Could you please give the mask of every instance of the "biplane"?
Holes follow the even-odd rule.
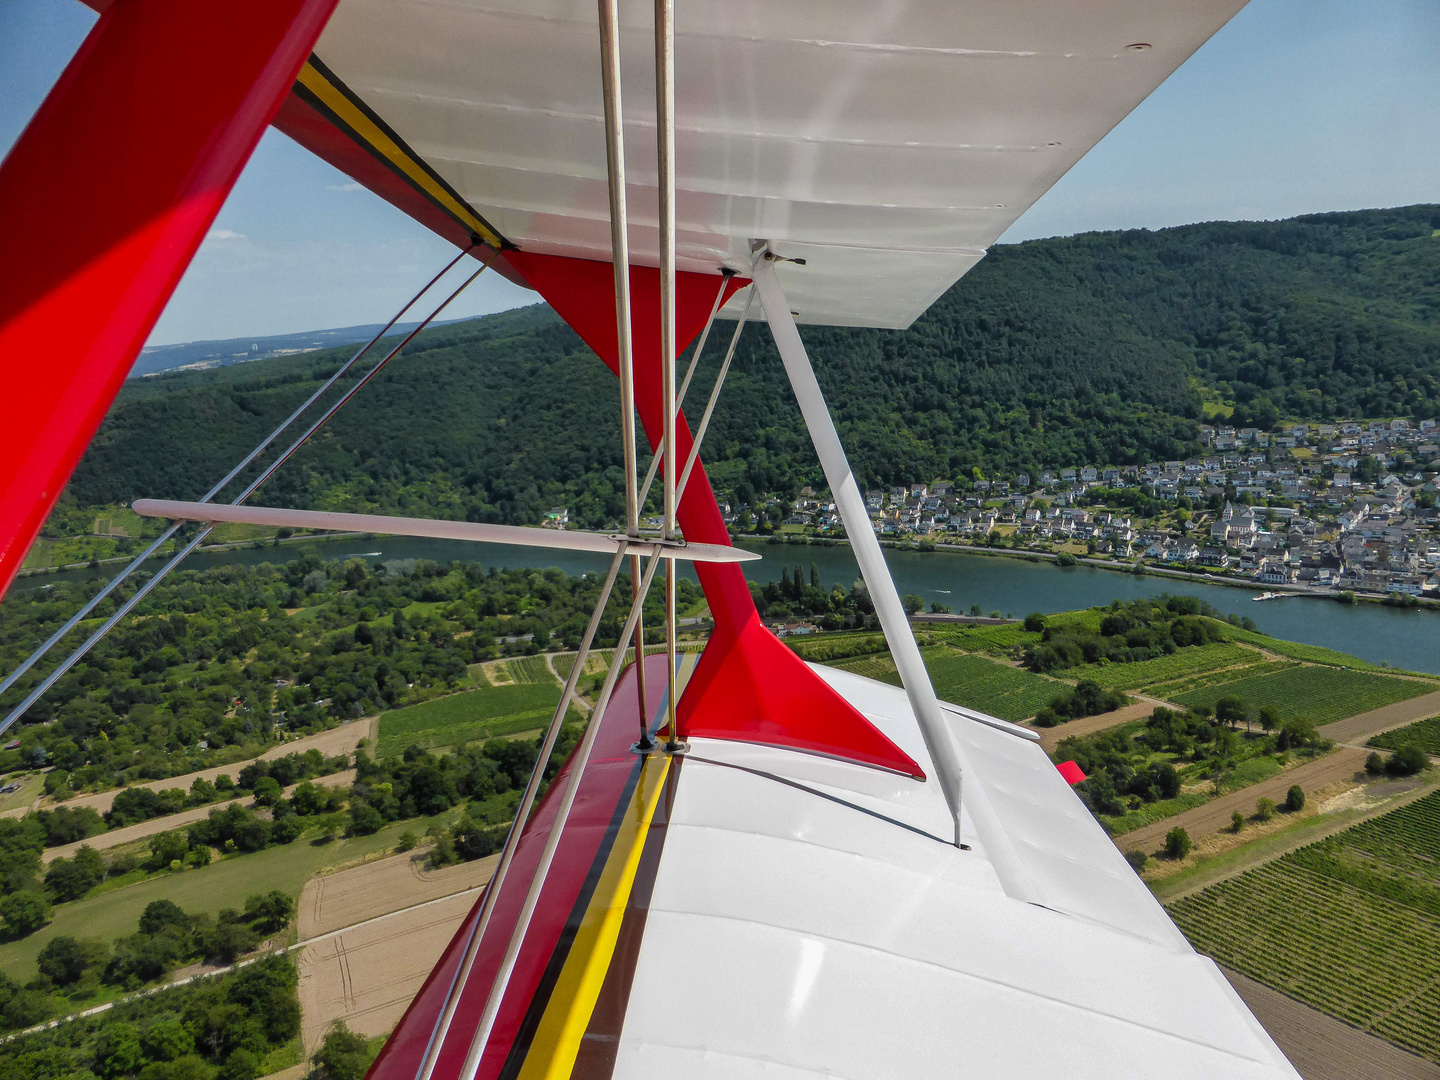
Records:
[[[607,601],[627,567],[633,595],[619,642],[642,641],[641,602],[653,586],[667,593],[664,654],[616,649],[585,735],[541,799],[536,768],[491,883],[457,931],[370,1071],[375,1080],[603,1077],[919,1080],[930,1077],[1295,1078],[1294,1070],[1212,961],[1194,952],[1026,729],[936,699],[805,345],[803,325],[906,328],[977,263],[1005,229],[1238,10],[1244,0],[653,0],[247,0],[95,0],[101,19],[0,170],[0,351],[11,370],[6,447],[0,467],[0,585],[7,585],[266,125],[272,125],[454,245],[455,259],[535,289],[617,375],[628,516],[610,535],[367,516],[362,531],[583,547],[610,557],[608,577],[538,760],[547,761]],[[803,662],[761,622],[698,453],[743,324],[763,320],[773,337],[903,683],[900,688]],[[307,528],[358,525],[355,516],[261,506],[252,498],[265,478],[370,377],[366,374],[230,502],[217,501],[304,407],[197,502],[138,500],[134,508],[184,527],[229,520]],[[693,562],[715,623],[699,659],[676,651],[675,566]],[[705,406],[684,410],[683,350],[734,322],[727,354]],[[642,534],[639,510],[659,483],[664,528]]]

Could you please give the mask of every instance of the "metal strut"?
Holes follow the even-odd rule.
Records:
[[[233,500],[231,505],[239,505],[261,486],[398,353],[407,345],[500,256],[498,249],[454,290],[397,345],[361,377],[356,384],[339,397],[315,422]],[[214,529],[208,524],[117,609],[115,613],[37,686],[0,724],[1,734],[18,719],[76,663],[102,639],[165,577],[183,561]]]
[[[635,440],[635,419],[627,208],[618,28],[618,0],[598,0],[603,102],[605,126],[611,236],[617,328],[618,377],[620,382],[622,443],[626,499],[626,535],[638,540],[640,496],[637,491],[637,458]],[[635,661],[639,678],[639,746],[650,748],[647,720],[643,619],[637,621],[634,633]],[[631,559],[632,600],[639,596],[640,556]],[[623,654],[623,640],[616,647]]]
[[[675,394],[676,340],[676,319],[674,109],[674,0],[654,0],[656,87],[661,335],[661,382],[663,415],[662,458],[663,509],[662,538],[671,540],[677,533],[676,399]],[[679,751],[676,697],[677,573],[673,565],[667,567],[665,586],[665,616],[667,675],[667,751]]]
[[[767,250],[760,251],[752,277],[779,352],[875,608],[954,823],[954,844],[961,848],[962,778],[971,772],[964,751],[946,723],[867,512],[864,501],[774,269],[774,256]],[[1040,902],[1040,895],[981,784],[965,785],[963,806],[1007,895],[1028,902]]]

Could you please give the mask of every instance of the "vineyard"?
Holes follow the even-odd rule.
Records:
[[[1417,743],[1430,755],[1440,755],[1440,717],[1433,717],[1373,737],[1368,741],[1368,745],[1394,751],[1412,742]]]
[[[552,684],[556,681],[546,664],[545,657],[538,655],[508,659],[503,665],[510,675],[513,683],[523,685],[537,685]]]
[[[1213,671],[1173,681],[1149,685],[1147,692],[1156,697],[1175,702],[1180,696],[1209,687],[1236,681],[1243,678],[1247,679],[1276,673],[1300,666],[1295,661],[1261,661],[1241,667],[1234,667],[1219,671]]]
[[[1131,663],[1087,665],[1067,670],[1062,674],[1077,679],[1089,679],[1108,689],[1135,690],[1158,684],[1167,684],[1195,675],[1252,663],[1261,659],[1255,650],[1230,643],[1214,643],[1180,649],[1169,655]]]
[[[1254,711],[1267,707],[1274,710],[1282,723],[1294,719],[1303,719],[1322,725],[1432,691],[1433,684],[1423,681],[1323,666],[1302,666],[1262,675],[1252,675],[1232,681],[1218,683],[1174,697],[1175,702],[1188,706],[1213,706],[1221,697],[1236,696]]]
[[[1056,697],[1070,689],[1066,684],[972,654],[959,652],[946,646],[931,646],[921,650],[937,696],[942,700],[975,709],[1006,720],[1017,721],[1030,717]],[[839,668],[896,685],[900,682],[894,663],[888,655],[863,657],[834,664]]]
[[[1275,638],[1253,631],[1248,631],[1226,624],[1225,631],[1234,640],[1258,646],[1277,655],[1309,663],[1368,671],[1381,671],[1379,666],[1354,656],[1323,647]]]
[[[1440,951],[1433,946],[1440,934],[1440,792],[1175,902],[1168,911],[1197,949],[1304,1002],[1434,1060],[1440,1060]]]
[[[547,684],[526,684],[487,687],[444,697],[381,714],[377,752],[381,756],[396,755],[412,743],[428,749],[451,746],[541,728],[549,722],[560,697],[560,686],[552,677]]]

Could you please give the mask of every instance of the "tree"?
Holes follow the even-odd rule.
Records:
[[[169,1062],[194,1052],[195,1048],[194,1038],[180,1020],[174,1017],[164,1017],[152,1023],[141,1035],[141,1045],[147,1056],[155,1060]]]
[[[1259,709],[1258,718],[1262,731],[1268,732],[1281,726],[1281,721],[1278,713],[1272,707],[1266,706]]]
[[[1372,752],[1366,757],[1365,768],[1368,775],[1379,775],[1385,771],[1385,759],[1377,752]]]
[[[132,1025],[117,1021],[104,1026],[97,1035],[92,1049],[95,1072],[109,1080],[134,1073],[142,1062],[144,1057],[138,1033]]]
[[[1137,849],[1133,849],[1126,852],[1124,856],[1127,862],[1137,874],[1143,870],[1148,861],[1148,855],[1143,851]]]
[[[905,595],[902,599],[902,604],[907,615],[913,615],[924,610],[924,600],[920,595],[912,593]]]
[[[39,971],[57,985],[67,986],[79,981],[88,970],[103,965],[108,957],[109,949],[105,942],[98,939],[79,939],[66,935],[59,935],[48,942],[39,952],[36,963]]]
[[[279,890],[273,890],[263,894],[253,894],[247,897],[244,906],[244,916],[263,932],[271,933],[280,930],[289,923],[295,911],[295,903],[287,894]]]
[[[138,925],[141,934],[153,935],[169,928],[183,929],[189,925],[190,918],[179,905],[167,899],[161,899],[150,902],[142,912]]]
[[[1232,832],[1238,833],[1243,829],[1245,822],[1245,818],[1242,812],[1237,810],[1232,813],[1231,820]]]
[[[177,831],[160,833],[150,839],[149,846],[151,853],[151,865],[157,869],[162,869],[170,865],[175,861],[184,859],[189,849],[189,843],[186,835]]]
[[[11,937],[24,937],[39,929],[49,921],[51,912],[44,896],[38,892],[26,889],[14,892],[0,900],[0,916],[4,921],[6,929]]]
[[[1218,721],[1229,724],[1233,730],[1241,722],[1249,723],[1249,712],[1244,702],[1239,697],[1232,695],[1227,695],[1220,698],[1215,704],[1215,716]]]
[[[1263,797],[1257,800],[1256,807],[1256,815],[1257,819],[1263,822],[1270,821],[1275,815],[1277,808],[1274,801],[1265,797]]]
[[[1288,790],[1285,802],[1285,809],[1290,812],[1295,812],[1304,808],[1306,800],[1305,794],[1302,788],[1298,784],[1291,786]]]
[[[325,1080],[362,1080],[370,1062],[366,1040],[361,1036],[350,1031],[343,1021],[337,1021],[327,1033],[320,1047],[312,1058],[323,1074]]]
[[[1023,626],[1025,631],[1035,633],[1042,632],[1045,628],[1045,620],[1043,614],[1036,612],[1032,612],[1025,617]]]
[[[372,834],[385,825],[385,820],[378,810],[366,802],[357,802],[352,805],[350,812],[350,823],[347,831],[352,835],[367,835]]]
[[[272,776],[263,776],[256,781],[253,789],[254,801],[257,806],[272,807],[276,805],[283,796],[283,790],[281,784]]]
[[[1165,843],[1165,852],[1168,857],[1177,860],[1182,860],[1192,851],[1193,843],[1188,833],[1182,826],[1176,826],[1167,833]]]

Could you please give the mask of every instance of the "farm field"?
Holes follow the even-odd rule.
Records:
[[[1237,696],[1254,710],[1266,707],[1274,709],[1282,723],[1299,717],[1321,725],[1433,691],[1435,685],[1423,681],[1322,666],[1302,666],[1267,674],[1218,683],[1177,696],[1172,700],[1187,706],[1213,706],[1221,697]]]
[[[1255,650],[1231,643],[1213,643],[1176,650],[1172,655],[1136,662],[1087,665],[1066,670],[1063,675],[1077,679],[1089,679],[1108,689],[1132,690],[1170,683],[1203,673],[1258,662],[1261,658]]]
[[[1022,621],[998,626],[969,627],[946,633],[942,640],[960,649],[986,652],[996,655],[1008,655],[1016,646],[1029,645],[1041,640],[1041,633],[1025,631]],[[1047,627],[1097,632],[1105,612],[1098,609],[1075,610],[1044,616]]]
[[[555,684],[555,679],[546,664],[545,658],[539,654],[506,660],[503,666],[509,673],[514,683],[522,685],[536,685]]]
[[[366,837],[338,838],[326,844],[310,833],[287,845],[278,845],[256,852],[221,859],[205,867],[151,877],[135,883],[98,889],[82,899],[55,906],[53,920],[39,931],[18,940],[0,943],[0,971],[24,983],[35,976],[35,959],[43,946],[55,936],[96,937],[109,941],[134,932],[139,916],[152,900],[169,899],[188,912],[215,914],[223,908],[240,906],[247,895],[277,889],[296,897],[307,879],[326,867],[337,866],[393,846],[402,830],[423,833],[427,827],[457,815],[451,810],[443,816],[397,823]]]
[[[1066,683],[942,645],[921,649],[937,695],[943,700],[978,710],[1009,721],[1019,721],[1031,716],[1069,688]],[[891,657],[886,654],[839,662],[833,666],[897,685],[900,681]]]
[[[1440,954],[1433,946],[1440,929],[1440,793],[1433,794],[1173,903],[1168,911],[1197,948],[1228,966],[1353,1025],[1434,1060],[1440,1060]]]
[[[1440,716],[1436,716],[1369,738],[1367,745],[1393,751],[1413,742],[1418,743],[1428,754],[1435,755],[1440,754]]]
[[[396,754],[413,744],[431,749],[544,727],[549,721],[560,698],[561,688],[547,673],[548,684],[521,684],[485,687],[448,696],[382,714],[380,719],[377,752],[381,757]]]
[[[1177,700],[1178,696],[1219,684],[1284,671],[1299,666],[1297,661],[1263,661],[1256,653],[1256,662],[1243,667],[1234,667],[1220,671],[1211,671],[1167,682],[1152,684],[1146,689],[1151,695],[1173,701]]]

